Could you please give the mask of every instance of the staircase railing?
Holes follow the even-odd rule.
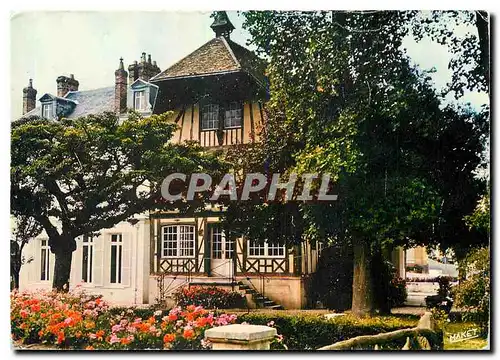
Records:
[[[164,303],[168,297],[181,288],[187,285],[189,285],[192,280],[192,274],[191,270],[188,270],[185,276],[183,281],[179,284],[174,282],[180,278],[176,275],[171,278],[169,283],[165,287],[165,277],[170,275],[165,273],[161,273],[158,275],[156,280],[157,282],[158,295],[156,299],[157,303]]]

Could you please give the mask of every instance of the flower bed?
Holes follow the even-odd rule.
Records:
[[[24,344],[38,343],[73,349],[114,349],[118,350],[139,349],[154,349],[197,350],[206,349],[211,346],[203,340],[205,330],[212,327],[230,324],[236,322],[236,315],[221,314],[217,316],[200,306],[189,305],[183,308],[177,307],[169,311],[157,310],[151,317],[144,319],[136,316],[133,309],[124,310],[118,314],[111,312],[106,302],[99,297],[88,295],[82,292],[63,293],[49,292],[40,292],[34,293],[13,291],[11,295],[11,332],[14,340],[19,340]]]
[[[457,277],[445,276],[439,276],[435,277],[407,277],[406,280],[407,283],[421,282],[438,283],[441,277],[442,278],[447,278],[452,282],[458,282],[458,278]]]
[[[189,287],[185,287],[180,289],[173,294],[175,300],[178,306],[185,306],[192,304],[212,309],[224,309],[247,308],[246,297],[242,294],[236,291],[229,291],[221,288],[210,286],[212,287],[193,286]]]

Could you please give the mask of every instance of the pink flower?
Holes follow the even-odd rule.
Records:
[[[112,326],[112,333],[115,333],[121,330],[122,328],[123,327],[119,324]]]
[[[201,341],[201,346],[204,348],[209,348],[211,345],[210,341],[203,339]]]
[[[112,344],[120,342],[120,340],[114,333],[113,336],[112,334],[109,341],[111,345]]]
[[[273,321],[271,321],[267,323],[267,326],[271,327],[275,325],[275,322]]]
[[[131,333],[136,333],[137,331],[138,330],[134,327],[131,326],[127,327],[127,331]]]
[[[181,307],[176,307],[172,309],[171,309],[169,313],[169,315],[177,315],[181,313],[182,311]]]

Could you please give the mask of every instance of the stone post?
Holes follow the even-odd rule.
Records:
[[[213,350],[269,350],[271,342],[277,333],[276,329],[267,326],[255,325],[232,324],[230,325],[217,327],[209,329],[205,333],[205,339],[211,342]]]

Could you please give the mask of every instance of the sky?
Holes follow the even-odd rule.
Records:
[[[11,19],[11,118],[16,119],[22,115],[22,90],[28,83],[28,79],[33,78],[33,85],[37,91],[37,100],[45,93],[56,94],[56,78],[61,75],[73,74],[80,84],[79,89],[84,90],[110,86],[114,86],[114,71],[118,68],[119,58],[123,57],[126,66],[141,58],[142,51],[152,55],[152,59],[164,70],[212,38],[214,34],[210,27],[212,20],[209,12],[71,12],[26,12],[15,14]],[[412,60],[423,69],[435,68],[436,72],[432,76],[437,88],[443,87],[451,78],[451,71],[447,69],[450,56],[446,48],[427,39],[417,43],[408,37],[404,43]],[[243,17],[235,12],[227,12],[236,29],[230,37],[237,42],[245,46],[250,34],[242,29]],[[462,101],[469,102],[477,108],[488,101],[486,94],[471,93],[467,92]],[[470,30],[462,28],[456,31],[465,31]]]

